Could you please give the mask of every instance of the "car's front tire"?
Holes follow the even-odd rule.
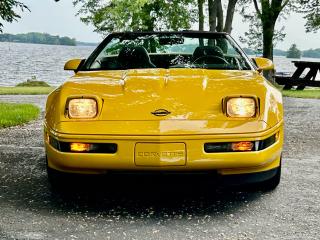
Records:
[[[271,191],[275,189],[276,189],[280,182],[281,178],[281,163],[280,165],[276,170],[276,174],[271,178],[262,182],[257,184],[257,190],[267,191]]]
[[[56,190],[61,189],[61,188],[63,185],[63,179],[66,177],[62,175],[62,174],[58,172],[53,169],[51,169],[47,164],[47,178],[51,188],[51,190]]]
[[[281,179],[281,158],[280,161],[280,165],[276,168],[267,171],[252,173],[241,174],[229,175],[222,176],[221,180],[222,180],[223,185],[231,187],[238,187],[246,189],[244,190],[255,191],[271,191],[275,189],[279,184]]]
[[[70,179],[69,174],[61,172],[58,171],[49,167],[48,162],[47,160],[46,162],[47,178],[49,183],[50,189],[50,190],[54,192],[58,192],[67,188],[70,183]]]

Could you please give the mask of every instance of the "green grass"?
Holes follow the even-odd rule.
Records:
[[[31,104],[23,104],[5,103],[1,103],[0,101],[0,128],[3,128],[22,124],[35,119],[39,116],[40,110],[39,108]]]
[[[0,95],[46,95],[48,94],[56,88],[52,87],[0,87]]]
[[[320,99],[320,90],[313,89],[311,90],[301,90],[303,91],[295,90],[283,90],[282,92],[283,96],[287,97],[304,98],[309,98]]]
[[[50,85],[43,81],[33,80],[27,80],[26,82],[22,82],[17,84],[16,86],[19,87],[50,87]]]
[[[51,87],[50,85],[43,81],[38,80],[36,77],[37,76],[32,76],[31,79],[26,80],[28,81],[22,82],[17,84],[16,87]]]

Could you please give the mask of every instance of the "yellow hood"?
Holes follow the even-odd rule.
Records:
[[[58,122],[75,122],[65,117],[64,111],[67,98],[74,96],[94,96],[101,100],[100,112],[97,121],[108,121],[114,128],[105,131],[117,134],[122,130],[115,130],[117,121],[126,121],[127,125],[131,121],[158,121],[149,125],[170,125],[169,129],[175,131],[173,120],[188,120],[179,127],[186,124],[196,132],[211,133],[219,128],[226,132],[228,128],[238,128],[231,132],[244,131],[243,127],[249,128],[246,132],[253,132],[265,130],[268,126],[272,126],[278,122],[282,113],[276,107],[280,106],[281,94],[275,93],[272,87],[265,81],[261,75],[254,71],[215,70],[195,69],[138,69],[140,70],[79,72],[62,86],[57,92],[60,104],[60,118]],[[228,96],[239,96],[242,95],[249,95],[258,97],[260,101],[260,115],[255,119],[229,119],[222,111],[222,100]],[[166,116],[156,116],[151,113],[159,109],[164,109],[171,113]],[[272,110],[266,98],[272,98],[275,105]],[[93,123],[88,119],[88,126]],[[138,123],[131,122],[133,127]],[[272,118],[270,122],[270,113],[273,114]],[[137,125],[133,132],[138,131]],[[153,129],[152,134],[158,131]],[[202,126],[200,130],[197,124]]]
[[[221,102],[223,98],[229,95],[239,95],[243,94],[256,95],[265,95],[265,90],[263,86],[263,80],[255,80],[258,76],[254,71],[219,71],[197,70],[175,69],[171,70],[159,69],[154,69],[150,70],[108,71],[102,72],[80,73],[65,84],[65,88],[70,92],[66,95],[77,94],[82,94],[95,95],[101,97],[104,101],[101,115],[101,119],[106,120],[159,120],[160,118],[150,113],[158,109],[165,109],[172,113],[165,117],[161,117],[161,119],[187,119],[191,120],[210,119],[216,119],[221,117]]]

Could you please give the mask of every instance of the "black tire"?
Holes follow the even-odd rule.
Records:
[[[258,190],[267,191],[271,191],[275,189],[276,189],[280,182],[281,178],[281,162],[280,165],[277,169],[276,173],[272,178],[262,182],[257,185]]]
[[[64,174],[60,173],[57,171],[47,166],[47,175],[48,181],[50,185],[51,190],[55,191],[59,191],[59,190],[63,189],[64,185],[63,183],[65,182],[66,176]]]
[[[46,163],[47,174],[47,178],[50,186],[50,190],[53,192],[60,192],[68,188],[70,182],[69,179],[69,174],[57,171],[58,170],[53,169],[48,166],[48,160]]]
[[[88,175],[84,175],[73,173],[60,172],[60,171],[53,169],[48,166],[48,161],[46,165],[47,171],[47,178],[49,183],[49,187],[52,193],[57,194],[64,194],[62,195],[69,194],[77,193],[79,192],[92,189],[94,185],[91,184],[94,179],[95,176]]]

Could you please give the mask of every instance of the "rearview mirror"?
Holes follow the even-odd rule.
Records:
[[[64,70],[71,70],[75,71],[77,70],[79,66],[82,61],[82,59],[74,59],[70,60],[65,63]]]
[[[257,58],[253,58],[253,59],[255,62],[258,68],[258,72],[259,71],[274,70],[274,66],[273,62],[269,59],[260,57],[255,57]]]

